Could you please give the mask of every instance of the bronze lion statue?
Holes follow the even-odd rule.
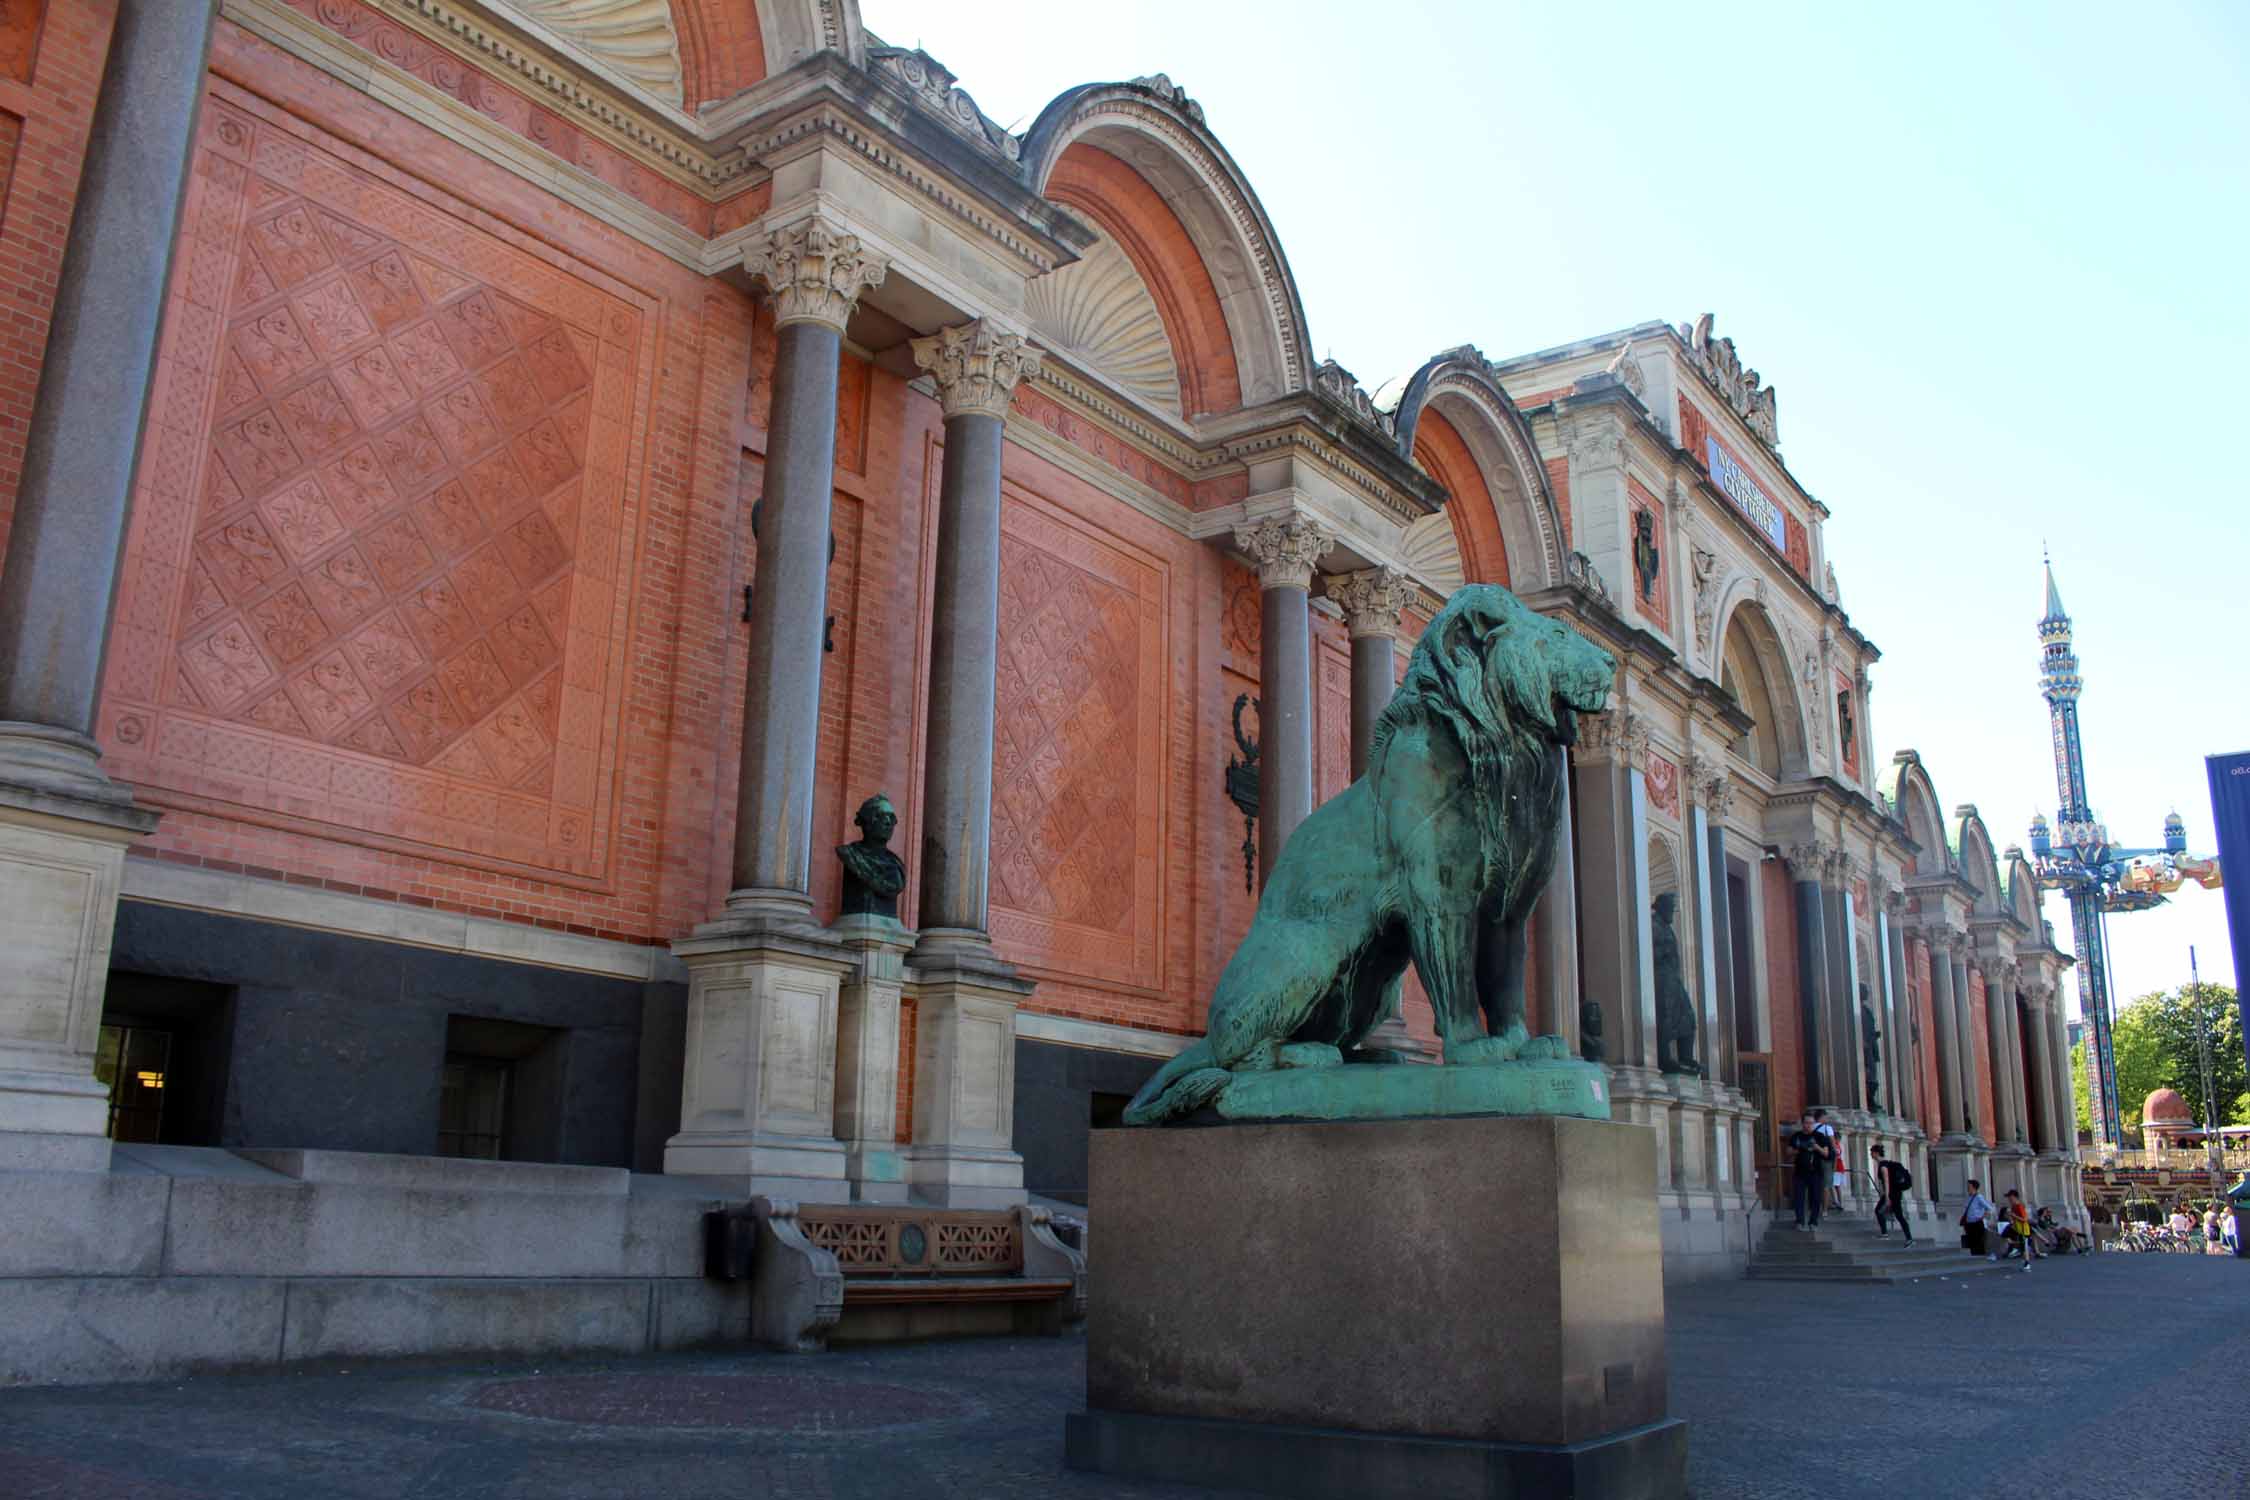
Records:
[[[1422,634],[1401,685],[1374,728],[1366,774],[1295,828],[1266,883],[1254,923],[1219,980],[1206,1033],[1150,1078],[1123,1113],[1128,1125],[1183,1119],[1219,1097],[1237,1072],[1391,1058],[1359,1050],[1368,1032],[1396,1008],[1406,963],[1412,960],[1431,999],[1447,1064],[1496,1064],[1567,1056],[1561,1037],[1527,1035],[1524,1004],[1525,925],[1554,865],[1567,745],[1575,740],[1576,715],[1602,711],[1613,680],[1614,660],[1573,630],[1531,611],[1504,587],[1474,584],[1456,592]]]

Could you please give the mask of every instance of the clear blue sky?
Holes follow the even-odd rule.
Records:
[[[2057,799],[2036,672],[2042,538],[2051,544],[2089,686],[2082,704],[2094,801],[2121,843],[2157,844],[2164,813],[2177,806],[2199,854],[2213,845],[2203,754],[2250,748],[2250,703],[2241,653],[2250,602],[2238,441],[2250,415],[2250,5],[1891,7],[1280,3],[1150,0],[1033,12],[967,0],[865,0],[865,24],[893,45],[924,45],[1002,123],[1021,130],[1065,87],[1164,71],[1193,94],[1265,203],[1298,279],[1315,348],[1352,368],[1369,388],[1464,340],[1499,358],[1660,317],[1676,324],[1706,311],[1778,392],[1782,448],[1794,472],[1832,511],[1827,544],[1853,622],[1881,647],[1870,717],[1877,752],[1920,749],[1947,807],[1974,801],[2003,848]],[[2208,981],[2234,974],[2218,893],[2189,887],[2168,907],[2110,924],[2120,995],[2183,983],[2192,942]],[[2067,911],[2049,902],[2066,947]]]

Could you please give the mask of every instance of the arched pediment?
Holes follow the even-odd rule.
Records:
[[[1977,891],[1975,909],[1979,915],[1995,915],[2001,912],[2004,895],[1989,833],[1973,803],[1956,807],[1952,841],[1960,875]]]
[[[1161,75],[1129,82],[1082,85],[1051,100],[1024,137],[1021,166],[1033,190],[1085,212],[1125,245],[1162,307],[1168,283],[1193,284],[1184,267],[1165,263],[1175,247],[1152,245],[1143,254],[1119,222],[1079,195],[1055,191],[1057,174],[1074,146],[1090,146],[1120,162],[1145,182],[1181,229],[1199,276],[1210,284],[1224,328],[1228,360],[1239,388],[1233,404],[1257,405],[1306,388],[1313,368],[1301,302],[1271,222],[1234,161],[1204,124],[1201,107]],[[1175,347],[1187,342],[1178,323],[1168,320]],[[1205,410],[1229,409],[1213,402]]]
[[[1414,459],[1426,413],[1438,415],[1468,449],[1478,470],[1505,549],[1507,578],[1518,590],[1558,586],[1564,581],[1566,545],[1561,513],[1527,422],[1475,348],[1464,345],[1434,356],[1410,377],[1399,395],[1394,414],[1400,453]],[[1473,538],[1478,528],[1463,521]]]
[[[1879,782],[1878,791],[1905,827],[1908,838],[1918,845],[1913,874],[1922,877],[1942,875],[1950,870],[1949,844],[1934,784],[1916,751],[1899,751]]]
[[[1805,709],[1790,661],[1771,618],[1746,584],[1739,589],[1720,618],[1725,622],[1719,631],[1721,684],[1757,723],[1753,732],[1732,748],[1777,779],[1793,779],[1809,774]]]
[[[2040,900],[2036,875],[2020,848],[2012,846],[2004,854],[2007,882],[2006,887],[2008,908],[2015,919],[2034,935],[2042,933],[2039,905]]]

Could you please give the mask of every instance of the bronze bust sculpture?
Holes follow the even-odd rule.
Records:
[[[886,846],[896,829],[897,815],[888,798],[879,793],[864,800],[853,820],[862,831],[861,839],[835,849],[844,867],[844,884],[840,911],[842,915],[867,914],[896,919],[898,898],[907,880],[903,861]]]

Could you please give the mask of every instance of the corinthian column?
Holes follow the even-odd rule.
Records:
[[[1939,1066],[1941,1130],[1948,1136],[1971,1134],[1965,1101],[1969,1067],[1960,1050],[1961,1026],[1958,1018],[1967,998],[1956,990],[1952,960],[1953,934],[1943,928],[1924,929],[1921,936],[1931,955],[1933,1021]]]
[[[862,290],[880,283],[889,268],[885,258],[863,248],[859,239],[816,217],[769,232],[745,253],[745,269],[769,286],[775,311],[777,352],[757,540],[730,910],[748,915],[809,919],[811,841],[828,547],[831,525],[837,387],[842,334]]]
[[[757,540],[732,890],[723,917],[673,945],[690,975],[680,1131],[666,1144],[666,1172],[747,1178],[747,1191],[806,1201],[835,1201],[850,1195],[853,1165],[835,1134],[841,984],[888,985],[887,950],[879,941],[856,948],[811,928],[810,868],[827,561],[832,507],[836,396],[842,334],[861,290],[881,282],[888,265],[851,235],[815,216],[766,233],[746,254],[745,265],[773,294],[777,348],[762,501],[753,516]],[[845,1128],[878,1107],[857,1075],[846,1089]],[[864,1055],[869,1006],[863,992],[853,1014],[852,1056]]]
[[[1828,1100],[1838,1092],[1828,1061],[1833,1043],[1824,997],[1829,970],[1826,905],[1822,881],[1834,858],[1834,849],[1817,841],[1791,845],[1782,854],[1790,869],[1795,906],[1804,1099],[1809,1103]]]
[[[212,0],[118,6],[52,310],[52,331],[24,444],[23,464],[0,586],[0,1034],[0,1166],[102,1169],[109,1164],[107,1089],[92,1075],[125,847],[157,823],[98,767],[94,718],[164,307],[216,7]]]
[[[1413,598],[1413,585],[1395,569],[1383,566],[1327,579],[1326,595],[1344,611],[1351,639],[1350,777],[1355,781],[1364,776],[1375,723],[1393,695],[1396,677],[1395,644],[1402,609]],[[1427,1060],[1427,1049],[1409,1034],[1401,1015],[1394,1009],[1371,1030],[1362,1044],[1365,1049],[1386,1050],[1410,1060]]]
[[[1384,566],[1329,579],[1326,594],[1344,611],[1351,640],[1350,776],[1354,781],[1364,775],[1375,722],[1392,697],[1396,680],[1396,641],[1402,610],[1414,596],[1413,585],[1397,570]]]
[[[1290,511],[1236,529],[1236,543],[1257,563],[1262,591],[1259,844],[1261,881],[1270,872],[1290,834],[1313,808],[1309,587],[1316,564],[1334,543],[1334,536],[1307,516]]]
[[[982,944],[987,932],[1000,554],[1001,483],[1005,420],[1016,383],[1037,373],[1040,361],[1021,336],[981,321],[913,341],[912,356],[937,386],[945,421],[933,613],[926,778],[924,789],[920,917],[924,940],[953,935]]]

